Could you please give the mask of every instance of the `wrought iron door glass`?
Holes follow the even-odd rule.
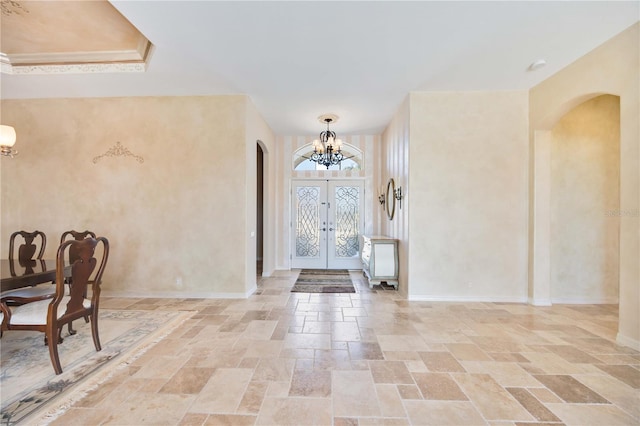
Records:
[[[357,257],[359,253],[359,234],[360,214],[359,210],[360,200],[360,187],[338,186],[335,189],[335,221],[336,225],[335,240],[335,256],[345,258]]]
[[[318,187],[303,186],[297,188],[296,194],[297,223],[296,221],[296,255],[299,257],[319,257],[320,233],[320,193]]]

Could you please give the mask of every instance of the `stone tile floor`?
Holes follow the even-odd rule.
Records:
[[[54,421],[55,425],[142,424],[190,425],[636,425],[640,424],[640,353],[615,344],[617,305],[556,305],[552,307],[534,307],[524,304],[480,303],[408,302],[392,289],[377,286],[371,291],[360,274],[352,272],[358,293],[354,294],[323,294],[289,293],[298,271],[290,271],[261,280],[257,293],[246,300],[206,299],[141,299],[103,298],[101,307],[111,309],[196,310],[196,314],[184,325]]]

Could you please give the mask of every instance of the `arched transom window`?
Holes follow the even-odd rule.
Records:
[[[345,158],[339,164],[330,166],[328,170],[350,170],[357,171],[362,170],[362,151],[354,146],[343,142],[342,148],[342,152]],[[326,166],[317,163],[310,160],[311,155],[313,152],[313,144],[310,143],[296,150],[293,155],[293,170],[297,171],[322,170],[327,170]]]

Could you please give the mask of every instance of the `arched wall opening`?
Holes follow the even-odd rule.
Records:
[[[566,102],[542,120],[533,133],[533,168],[531,237],[532,241],[531,272],[529,294],[531,303],[535,305],[549,305],[553,303],[578,303],[617,304],[619,295],[619,244],[620,226],[618,214],[620,203],[620,97],[612,95],[594,93],[574,98]]]
[[[270,163],[271,159],[270,154],[266,145],[262,140],[256,140],[256,227],[256,274],[258,277],[263,276],[270,276],[274,269],[274,254],[275,246],[273,208],[273,196],[272,189],[273,183],[270,177],[271,169],[272,165]]]

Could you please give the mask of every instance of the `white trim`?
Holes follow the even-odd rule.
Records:
[[[245,293],[245,298],[247,298],[254,294],[257,290],[257,285],[255,280],[250,289],[248,289]]]
[[[484,297],[470,296],[441,296],[419,295],[410,295],[407,296],[407,300],[412,301],[422,301],[445,302],[487,302],[491,303],[495,302],[504,303],[527,303],[527,297],[496,297],[488,296]]]
[[[630,347],[631,348],[637,351],[640,351],[640,341],[626,336],[624,336],[619,333],[616,336],[616,343],[622,346]]]
[[[47,53],[7,54],[0,53],[1,72],[5,74],[66,74],[89,73],[120,73],[145,72],[153,50],[153,45],[141,34],[135,49],[127,49],[111,51],[61,52]]]
[[[616,295],[611,297],[596,297],[592,298],[584,297],[572,297],[552,298],[551,301],[552,304],[574,304],[578,305],[583,304],[619,304],[619,299]]]
[[[253,295],[257,289],[256,284],[252,288],[245,293],[227,293],[205,292],[142,292],[110,291],[102,290],[101,294],[105,297],[136,298],[178,298],[176,299],[185,298],[220,299],[246,299]]]
[[[85,64],[42,65],[9,65],[2,62],[2,73],[9,74],[29,74],[33,75],[56,74],[73,74],[96,73],[123,73],[146,72],[146,63],[107,63]]]
[[[533,306],[552,306],[552,302],[551,299],[545,298],[529,298],[527,303]]]

